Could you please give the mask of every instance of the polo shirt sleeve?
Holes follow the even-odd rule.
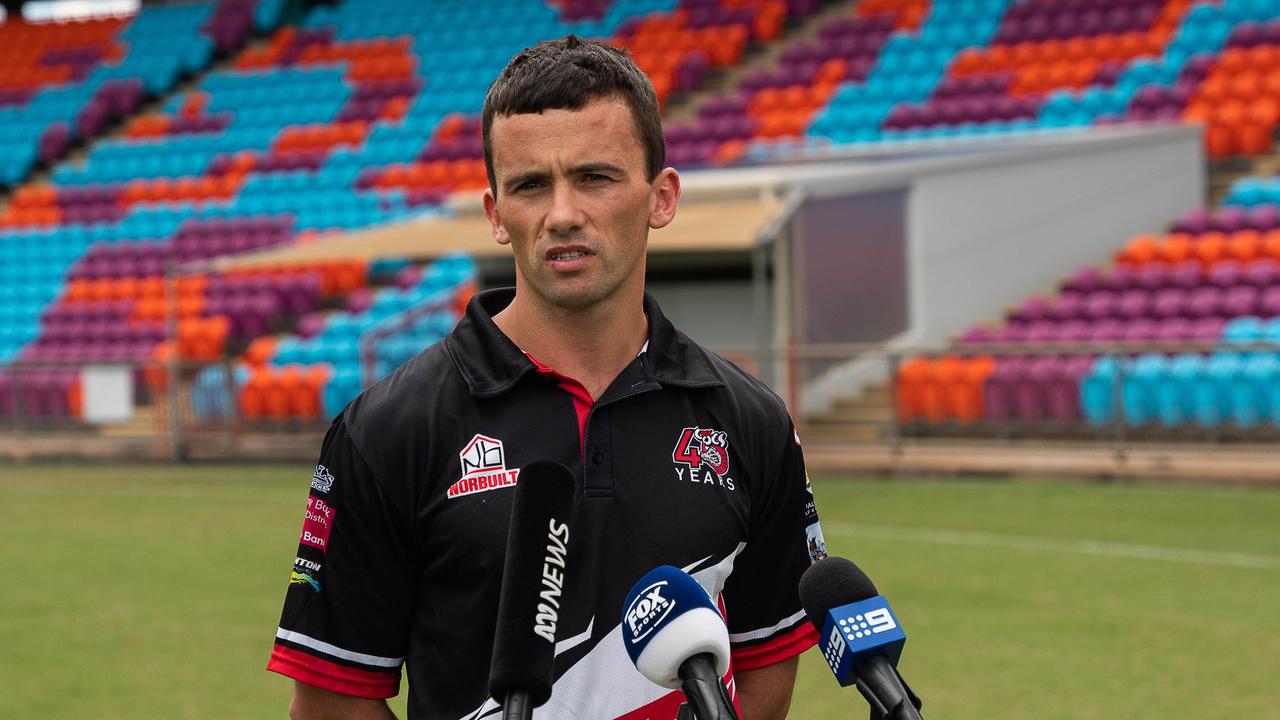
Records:
[[[409,641],[416,582],[410,551],[411,537],[403,509],[394,507],[348,434],[342,415],[327,432],[313,479],[279,627],[267,669],[308,684],[338,693],[369,698],[387,698],[396,695]]]
[[[770,665],[797,655],[816,644],[817,632],[808,621],[799,600],[798,586],[801,575],[819,557],[825,554],[811,487],[808,481],[798,436],[788,424],[783,447],[771,477],[765,477],[753,496],[748,542],[735,564],[724,590],[725,609],[730,637],[732,663],[735,670],[753,669]]]

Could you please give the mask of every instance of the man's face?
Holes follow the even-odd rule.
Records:
[[[499,244],[511,244],[517,269],[517,293],[531,292],[540,300],[558,308],[574,310],[592,307],[614,296],[621,289],[642,290],[648,229],[663,227],[673,218],[680,182],[673,169],[664,170],[652,184],[646,180],[644,151],[635,131],[630,109],[621,98],[600,98],[575,111],[556,110],[494,118],[489,135],[497,192],[487,191],[483,203]]]

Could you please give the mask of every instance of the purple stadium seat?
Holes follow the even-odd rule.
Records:
[[[1264,317],[1275,317],[1280,316],[1280,287],[1273,286],[1262,291],[1262,295],[1259,301],[1258,310],[1258,314]]]
[[[1138,270],[1135,280],[1136,286],[1150,292],[1161,289],[1168,286],[1169,282],[1169,271],[1165,265],[1158,263],[1153,263],[1144,266]]]
[[[1245,316],[1254,314],[1258,308],[1260,296],[1259,288],[1249,285],[1240,285],[1227,289],[1223,304],[1223,314],[1228,318]]]
[[[1151,298],[1148,291],[1141,289],[1133,289],[1124,292],[1120,295],[1116,304],[1116,314],[1119,318],[1131,320],[1146,316],[1150,308]]]
[[[1156,340],[1163,342],[1178,342],[1188,340],[1192,337],[1193,327],[1189,320],[1179,317],[1174,317],[1157,322],[1157,331]]]
[[[1191,333],[1191,339],[1198,341],[1211,342],[1221,339],[1226,322],[1225,320],[1219,317],[1206,317],[1193,322]]]
[[[1217,287],[1207,286],[1192,291],[1188,300],[1186,308],[1187,314],[1193,319],[1212,317],[1221,317],[1223,312],[1224,292]]]
[[[1062,322],[1058,325],[1057,333],[1055,341],[1063,344],[1086,342],[1089,338],[1090,328],[1090,324],[1083,320],[1076,319]]]
[[[1045,320],[1038,320],[1027,324],[1023,338],[1024,342],[1033,343],[1046,343],[1056,341],[1058,324],[1051,320]]]
[[[993,330],[985,326],[976,326],[967,330],[962,336],[960,342],[966,344],[980,344],[993,342],[996,334]]]
[[[1049,315],[1050,307],[1049,301],[1043,297],[1036,296],[1029,298],[1018,308],[1010,314],[1009,319],[1020,322],[1031,322],[1040,320],[1045,318]]]
[[[1005,421],[1015,417],[1014,400],[1014,389],[1023,376],[1027,364],[1024,358],[1014,356],[999,358],[995,369],[984,386],[984,408],[987,418],[997,421]]]
[[[1136,275],[1134,270],[1127,266],[1115,266],[1103,276],[1103,285],[1105,288],[1115,292],[1122,292],[1130,289],[1136,285]]]
[[[1088,295],[1085,302],[1084,316],[1095,321],[1115,316],[1117,308],[1117,297],[1115,293],[1109,290],[1098,290]]]
[[[1157,340],[1159,337],[1159,326],[1157,322],[1148,318],[1138,318],[1129,321],[1125,327],[1123,333],[1123,339],[1127,342],[1148,342]]]
[[[1152,300],[1150,312],[1153,317],[1161,319],[1185,316],[1188,299],[1188,292],[1180,288],[1167,288],[1156,293]]]
[[[320,334],[324,330],[326,322],[325,315],[318,313],[311,313],[302,317],[297,324],[296,329],[296,334],[301,337],[307,339],[312,338]]]
[[[1094,342],[1113,342],[1122,339],[1124,331],[1124,324],[1115,319],[1107,318],[1092,323],[1089,333],[1089,341]]]
[[[1027,326],[1025,323],[1013,322],[1009,322],[994,332],[992,336],[993,342],[1004,343],[1019,343],[1025,340]]]
[[[344,307],[346,311],[354,315],[358,315],[365,312],[373,306],[373,293],[362,288],[351,293],[347,297]]]
[[[1176,222],[1172,229],[1173,232],[1186,233],[1193,235],[1200,235],[1210,230],[1213,226],[1211,213],[1203,209],[1195,209],[1184,214],[1182,218]]]
[[[1061,362],[1057,375],[1048,387],[1046,395],[1049,416],[1057,421],[1066,423],[1079,421],[1082,415],[1080,405],[1080,386],[1084,379],[1091,371],[1094,360],[1093,356],[1071,356]]]
[[[1194,261],[1185,261],[1172,267],[1169,273],[1169,286],[1186,290],[1191,290],[1203,285],[1203,270],[1200,264]]]
[[[1224,206],[1217,211],[1213,217],[1214,229],[1224,233],[1233,233],[1251,226],[1248,210],[1239,206]]]
[[[1272,204],[1264,204],[1254,207],[1249,211],[1247,221],[1249,226],[1260,232],[1265,232],[1280,227],[1280,208]]]
[[[1245,282],[1261,289],[1265,289],[1270,286],[1280,282],[1280,265],[1268,258],[1251,262],[1247,267],[1245,274]]]
[[[1046,389],[1057,370],[1057,358],[1050,356],[1041,356],[1027,360],[1022,373],[1014,381],[1013,404],[1016,415],[1024,421],[1039,421],[1045,418],[1047,407]]]
[[[1075,320],[1084,316],[1084,294],[1079,292],[1064,292],[1057,298],[1053,302],[1048,313],[1049,316],[1059,321]]]
[[[1100,288],[1102,283],[1103,273],[1099,268],[1091,266],[1086,266],[1078,271],[1063,284],[1063,290],[1077,291],[1087,293]]]
[[[1214,265],[1209,272],[1207,278],[1210,285],[1220,288],[1225,288],[1241,284],[1244,278],[1244,268],[1240,262],[1233,260],[1224,260]]]

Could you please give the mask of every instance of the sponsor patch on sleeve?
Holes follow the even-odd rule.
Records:
[[[301,544],[317,548],[324,551],[327,547],[336,512],[334,508],[321,499],[314,496],[308,496],[306,515],[300,540]]]
[[[322,566],[320,562],[301,557],[296,557],[290,577],[290,585],[299,584],[308,586],[316,592],[320,592],[321,588],[319,579]]]
[[[827,557],[827,549],[820,524],[816,521],[809,525],[805,529],[808,552],[812,564],[824,558]]]

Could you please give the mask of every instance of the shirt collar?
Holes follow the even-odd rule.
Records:
[[[527,374],[536,370],[535,364],[493,323],[493,316],[507,306],[515,296],[515,288],[503,288],[476,293],[471,299],[461,320],[445,340],[445,348],[458,368],[474,397],[493,397],[507,392]],[[662,384],[689,387],[724,386],[724,380],[713,366],[705,351],[673,326],[650,295],[646,293],[643,301],[649,327],[649,338],[639,357],[651,371],[655,380]]]

